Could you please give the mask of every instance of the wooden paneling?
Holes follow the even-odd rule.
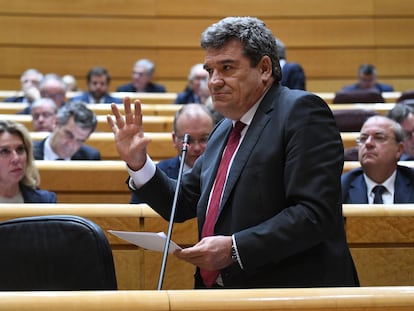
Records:
[[[156,64],[155,81],[164,84],[169,92],[177,92],[184,89],[189,68],[195,63],[203,61],[204,53],[199,46],[200,34],[210,24],[225,16],[234,15],[242,16],[247,15],[260,17],[286,45],[288,60],[300,63],[305,69],[308,89],[313,92],[336,91],[344,85],[355,82],[357,69],[360,63],[372,63],[377,66],[380,81],[392,84],[399,91],[413,88],[414,56],[414,38],[411,33],[414,26],[414,4],[409,0],[328,1],[324,0],[260,0],[253,3],[248,0],[202,0],[198,1],[186,0],[173,1],[165,0],[124,0],[120,2],[115,0],[93,0],[64,2],[49,0],[30,1],[26,0],[0,0],[0,27],[7,30],[0,33],[0,65],[2,69],[0,76],[0,89],[20,89],[19,76],[25,69],[34,67],[45,73],[72,74],[76,77],[81,88],[85,88],[85,74],[92,66],[101,65],[106,66],[113,77],[111,89],[129,81],[133,64],[138,58],[151,58]]]

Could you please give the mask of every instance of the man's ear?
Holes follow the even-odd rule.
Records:
[[[263,80],[266,81],[272,76],[272,64],[271,60],[269,56],[265,55],[266,56],[263,56],[258,65],[259,65],[259,69],[261,73],[262,77]]]

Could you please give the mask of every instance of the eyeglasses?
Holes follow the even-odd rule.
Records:
[[[37,120],[41,117],[43,117],[45,119],[51,118],[51,117],[55,116],[55,114],[50,112],[46,112],[42,113],[34,113],[32,116],[33,119],[36,120]]]
[[[362,134],[356,139],[356,143],[359,145],[365,144],[368,140],[370,136],[371,138],[371,140],[375,142],[377,144],[381,144],[387,141],[390,137],[389,137],[384,134],[380,133],[377,133],[372,135]]]
[[[190,136],[188,143],[189,145],[193,145],[198,144],[203,146],[207,144],[208,140],[208,136],[199,138],[200,139],[195,139]],[[177,137],[178,140],[182,142],[184,137]]]

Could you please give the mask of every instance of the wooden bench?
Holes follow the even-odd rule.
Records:
[[[145,135],[151,138],[152,142],[148,146],[148,152],[151,157],[156,161],[176,156],[178,151],[173,147],[171,132],[158,133],[148,132]],[[85,144],[93,147],[99,150],[101,153],[102,160],[119,160],[119,156],[115,146],[114,140],[114,136],[112,132],[94,132],[88,139]],[[33,141],[37,141],[43,139],[49,134],[41,132],[30,132]]]
[[[292,310],[315,311],[408,311],[414,309],[414,287],[408,286],[407,287],[315,288],[273,289],[219,290],[183,290],[141,291],[62,291],[6,292],[0,293],[0,310],[42,311],[49,310],[70,311],[74,310],[93,311],[99,310],[116,311],[138,310],[143,311],[180,311],[189,310],[212,311],[256,311],[260,310],[273,311]]]
[[[348,242],[353,256],[362,286],[399,286],[412,285],[414,278],[414,228],[412,224],[414,219],[414,204],[376,205],[359,205],[343,205],[343,212],[346,219],[346,230]],[[0,220],[20,217],[53,214],[70,214],[90,218],[103,228],[110,242],[114,255],[117,276],[120,289],[155,289],[157,282],[163,253],[144,250],[117,238],[108,233],[108,229],[126,231],[167,232],[168,223],[145,204],[84,204],[0,204]],[[194,267],[171,256],[168,261],[164,284],[166,289],[190,289],[193,285],[192,275],[194,271]],[[173,231],[173,240],[185,247],[197,242],[197,228],[196,219],[180,224],[174,224]]]
[[[166,132],[171,133],[173,130],[173,121],[174,117],[170,115],[171,116],[151,115],[144,115],[143,120],[144,130],[147,132]],[[4,114],[0,115],[0,119],[3,120],[7,119],[16,122],[21,123],[27,127],[29,131],[33,131],[32,116],[24,114]],[[113,132],[107,122],[106,115],[97,115],[97,126],[95,132]]]
[[[385,101],[385,103],[396,103],[397,99],[401,96],[401,92],[383,92],[382,95]],[[324,101],[330,105],[334,104],[333,103],[333,100],[335,96],[335,92],[316,92],[315,94],[324,99]],[[340,103],[343,104],[355,104],[353,103]]]
[[[177,111],[182,107],[182,105],[168,104],[142,104],[141,107],[144,116],[174,116]],[[21,103],[10,103],[0,102],[0,114],[16,114],[26,108],[27,104]],[[112,115],[111,105],[107,104],[87,104],[88,108],[94,111],[98,115]],[[118,105],[118,109],[124,114],[124,108],[122,104]]]
[[[136,92],[110,92],[111,96],[121,98],[129,97],[134,100],[139,98],[143,104],[173,104],[178,94],[174,92],[158,93]],[[0,90],[0,101],[10,97],[17,96],[23,96],[23,92],[19,90]],[[67,100],[69,100],[73,97],[81,94],[81,92],[67,92],[66,95]]]

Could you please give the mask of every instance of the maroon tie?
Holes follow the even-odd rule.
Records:
[[[202,231],[202,238],[214,235],[214,225],[215,225],[224,187],[230,162],[236,149],[238,146],[242,131],[245,125],[244,123],[237,121],[230,135],[222,158],[218,169],[214,186]],[[219,270],[211,271],[200,269],[201,275],[206,286],[211,287],[215,282],[220,272]]]

